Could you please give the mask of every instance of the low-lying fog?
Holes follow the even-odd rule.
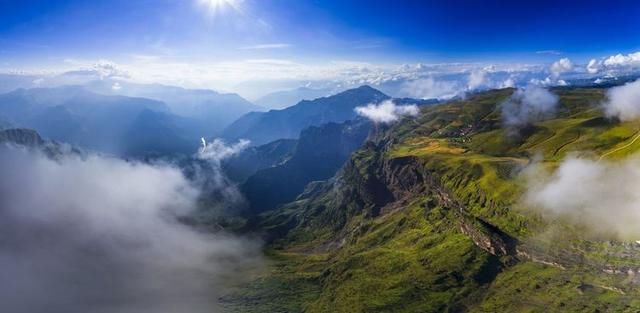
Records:
[[[84,157],[66,156],[54,161],[37,152],[5,147],[0,149],[0,293],[0,311],[13,313],[126,312],[197,312],[216,312],[218,298],[232,284],[246,278],[248,271],[261,267],[260,243],[231,235],[201,232],[177,222],[176,217],[188,214],[195,209],[200,191],[176,168],[169,165],[151,165],[94,155]]]

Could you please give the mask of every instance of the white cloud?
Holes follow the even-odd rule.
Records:
[[[587,64],[577,65],[567,58],[563,58],[548,66],[541,64],[499,63],[417,63],[411,64],[373,63],[344,60],[336,60],[319,63],[302,62],[294,59],[256,58],[210,62],[195,59],[188,62],[176,56],[168,55],[144,56],[132,54],[127,64],[124,60],[119,64],[106,60],[92,61],[67,59],[62,66],[47,69],[48,75],[68,72],[65,84],[81,84],[83,80],[99,79],[104,77],[123,79],[144,83],[160,83],[190,88],[205,88],[237,92],[251,100],[273,91],[296,88],[310,82],[312,88],[342,90],[368,84],[396,97],[437,98],[450,98],[472,90],[506,87],[520,87],[530,83],[546,86],[569,84],[569,78],[592,78],[594,74],[602,72],[612,75],[627,73],[640,68],[638,61],[640,53],[632,53],[627,55],[618,55],[600,59],[594,59]],[[249,46],[244,50],[285,48],[286,43],[266,43],[261,45]],[[47,78],[47,87],[61,80]],[[24,70],[12,72],[33,74],[34,71]],[[45,73],[41,69],[36,73]]]
[[[129,62],[122,61],[118,64],[106,60],[98,61],[69,59],[57,66],[48,69],[51,76],[66,73],[64,79],[57,77],[47,82],[47,86],[52,86],[61,81],[67,84],[80,84],[84,81],[110,77],[142,83],[159,83],[190,88],[208,88],[224,91],[238,92],[248,98],[256,98],[273,91],[285,89],[292,89],[310,82],[313,88],[342,90],[368,84],[394,96],[405,97],[438,98],[449,98],[468,91],[469,74],[475,72],[484,75],[485,81],[478,87],[485,88],[497,87],[508,77],[512,76],[516,85],[527,81],[532,73],[542,73],[545,69],[543,65],[511,63],[500,64],[484,63],[452,63],[378,64],[345,60],[336,60],[319,63],[303,63],[295,60],[283,59],[250,59],[215,62],[208,62],[194,59],[187,62],[182,58],[170,55],[161,55],[147,56],[139,54],[129,54]],[[476,84],[474,79],[472,85]]]
[[[605,113],[609,116],[615,116],[625,121],[640,118],[640,80],[635,81],[624,85],[610,88],[607,92],[607,98],[604,102]]]
[[[603,61],[603,65],[609,67],[617,67],[636,66],[640,66],[640,52],[636,52],[629,54],[625,55],[619,54],[607,58]]]
[[[600,70],[600,63],[595,59],[591,59],[588,64],[586,68],[587,72],[591,74],[595,74],[599,72]]]
[[[371,120],[376,123],[392,123],[404,116],[417,116],[419,113],[419,108],[415,105],[397,105],[391,100],[387,100],[379,104],[368,104],[370,105],[355,108],[356,113]]]
[[[558,77],[563,73],[568,72],[572,70],[574,66],[570,59],[566,58],[562,58],[551,65],[550,70],[552,74],[552,76],[557,78]]]
[[[367,84],[375,87],[393,85],[399,96],[449,98],[467,90],[469,72],[482,71],[486,73],[486,87],[490,88],[495,80],[503,81],[505,75],[543,71],[543,67],[539,65],[473,63],[399,64],[378,64],[340,60],[317,63],[301,63],[294,60],[282,59],[251,59],[216,62],[185,61],[179,58],[165,55],[148,57],[137,55],[129,55],[131,62],[118,64],[105,60],[98,61],[82,60],[66,60],[62,66],[52,68],[50,74],[66,73],[65,82],[79,85],[83,81],[111,77],[129,80],[141,83],[159,83],[190,88],[210,88],[238,92],[250,98],[258,97],[268,92],[300,86],[302,82],[312,82],[315,88],[335,88],[339,85],[341,90]],[[283,87],[283,82],[291,82]],[[53,79],[49,84],[55,84]],[[261,88],[254,87],[261,84]]]
[[[559,97],[546,89],[535,85],[531,85],[516,90],[512,96],[501,105],[502,111],[502,118],[506,126],[521,126],[544,118],[555,112],[559,99]]]
[[[93,65],[93,69],[99,74],[101,78],[114,78],[118,77],[125,78],[129,77],[129,75],[126,71],[122,69],[115,63],[111,61],[107,60],[101,59]]]
[[[498,88],[512,88],[516,85],[513,79],[512,78],[508,78],[500,84]]]
[[[194,180],[210,195],[216,197],[210,201],[215,204],[216,208],[223,212],[230,209],[235,211],[242,210],[246,204],[246,200],[234,183],[230,181],[221,168],[221,162],[224,160],[240,153],[250,145],[250,141],[243,139],[232,145],[228,145],[222,140],[217,138],[208,143],[202,138],[202,146],[195,157],[201,160],[206,161],[207,165],[205,168],[198,166],[194,169]]]
[[[52,160],[36,152],[4,147],[0,151],[0,227],[3,239],[0,244],[0,277],[12,283],[0,286],[0,311],[9,312],[203,312],[216,311],[217,298],[223,294],[230,279],[243,278],[243,270],[260,265],[258,244],[234,236],[201,232],[178,222],[178,218],[188,215],[196,209],[200,192],[176,168],[166,165],[151,165],[92,155],[84,157],[65,156]]]
[[[534,77],[529,80],[529,85],[534,85],[546,87],[547,86],[565,86],[569,85],[567,81],[558,78],[564,73],[570,72],[574,71],[575,67],[572,61],[568,58],[562,58],[557,61],[551,64],[549,68],[550,75],[544,78],[540,77]]]
[[[239,140],[236,144],[231,145],[227,145],[222,139],[216,138],[211,142],[207,143],[203,137],[202,141],[203,145],[198,153],[198,158],[205,160],[209,160],[219,164],[220,162],[241,152],[245,149],[250,145],[250,141],[243,139]]]
[[[78,82],[85,82],[89,80],[113,78],[118,79],[126,79],[131,78],[130,73],[122,68],[122,67],[111,61],[105,59],[101,59],[95,62],[85,61],[80,61],[71,59],[67,59],[63,62],[70,64],[74,67],[72,70],[64,71],[61,76],[65,76],[63,80],[67,83],[72,84]]]
[[[471,90],[476,89],[486,84],[486,72],[483,70],[473,70],[469,75],[468,84],[468,88]]]
[[[598,162],[586,159],[570,158],[562,162],[559,168],[551,176],[539,167],[530,168],[527,173],[528,177],[528,191],[525,196],[525,203],[555,217],[560,216],[589,227],[589,229],[602,233],[617,235],[623,238],[637,240],[640,235],[640,182],[640,159],[634,157],[623,161],[611,162],[602,161]]]
[[[535,54],[541,54],[556,55],[560,55],[564,54],[560,51],[556,50],[540,50],[535,52],[537,53]]]
[[[552,75],[542,79],[534,78],[529,81],[530,86],[531,85],[535,85],[544,87],[553,86],[568,86],[569,84],[568,82],[562,79],[558,79],[558,77],[553,75]]]
[[[610,56],[599,60],[595,59],[590,60],[586,67],[587,72],[591,74],[596,74],[602,71],[605,71],[610,74],[619,73],[628,73],[640,69],[640,52],[634,52],[636,53],[625,54],[627,55],[619,54]]]
[[[428,99],[431,98],[446,99],[454,97],[458,95],[466,89],[459,83],[455,81],[437,80],[431,77],[405,81],[400,90],[405,94],[411,97],[416,98]]]

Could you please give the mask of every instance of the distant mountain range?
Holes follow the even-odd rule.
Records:
[[[40,78],[33,75],[27,75],[5,74],[0,74],[0,93],[4,93],[12,91],[21,88],[31,88],[36,87],[35,81]]]
[[[0,93],[7,93],[21,88],[25,89],[40,88],[59,88],[65,86],[83,86],[86,90],[103,95],[119,95],[123,96],[145,98],[164,102],[173,114],[183,117],[192,118],[193,127],[202,129],[200,136],[214,136],[239,117],[249,112],[266,110],[234,93],[221,93],[207,89],[188,89],[169,85],[133,83],[120,78],[103,77],[100,73],[94,70],[86,71],[73,71],[51,76],[39,75],[5,74],[0,74]]]
[[[8,123],[17,127],[32,128],[48,138],[118,155],[190,153],[196,149],[198,144],[196,131],[188,120],[170,113],[169,107],[164,103],[150,99],[100,95],[77,86],[54,88],[19,89],[12,92],[0,95],[0,114]]]
[[[283,109],[294,105],[303,100],[309,100],[329,96],[335,93],[333,89],[323,88],[325,89],[316,89],[304,87],[296,88],[297,89],[279,91],[267,94],[258,99],[253,102],[267,109]]]
[[[255,145],[259,145],[283,138],[297,138],[302,130],[311,126],[317,126],[331,122],[342,122],[353,119],[357,116],[354,108],[371,103],[377,103],[391,98],[385,94],[368,86],[362,86],[357,88],[345,91],[332,96],[320,98],[313,100],[304,100],[293,106],[280,110],[273,110],[266,112],[253,112],[245,115],[227,127],[223,133],[223,137],[229,140],[248,139]]]
[[[48,88],[19,89],[0,95],[0,128],[20,127],[34,129],[44,137],[103,152],[124,156],[147,157],[195,153],[201,137],[218,137],[221,127],[230,123],[222,134],[226,140],[250,139],[253,145],[257,146],[283,139],[297,139],[303,129],[328,123],[339,123],[356,118],[355,107],[390,99],[387,95],[367,85],[342,92],[336,95],[303,101],[286,109],[257,112],[250,111],[261,108],[234,94],[221,94],[208,90],[193,90],[161,85],[132,84],[114,80],[107,79],[92,82],[84,86],[68,86]],[[234,175],[244,179],[266,165],[273,165],[272,161],[284,161],[264,155],[265,160],[246,166],[236,167]],[[430,100],[396,99],[400,103],[431,104]],[[277,149],[290,149],[294,144],[284,140]],[[233,124],[232,119],[241,115]]]
[[[256,105],[233,93],[220,93],[206,89],[187,89],[179,87],[156,84],[139,84],[127,82],[120,80],[105,79],[92,81],[85,85],[86,89],[96,93],[108,95],[121,95],[131,97],[141,97],[164,102],[172,113],[179,116],[190,118],[194,128],[201,129],[201,136],[214,136],[238,118],[249,112],[256,111],[265,111],[262,107]]]

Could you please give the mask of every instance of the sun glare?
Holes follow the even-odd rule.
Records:
[[[199,3],[207,8],[210,12],[215,14],[223,12],[229,10],[240,11],[240,5],[242,2],[242,0],[198,0]]]

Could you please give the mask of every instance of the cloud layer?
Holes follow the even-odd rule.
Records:
[[[559,97],[546,89],[535,85],[530,85],[526,87],[518,89],[514,93],[506,102],[502,103],[502,115],[503,121],[506,126],[522,126],[542,119],[554,113],[558,104]]]
[[[611,88],[607,92],[607,100],[603,103],[604,105],[605,113],[609,116],[614,116],[624,121],[636,119],[640,117],[640,80],[623,85]]]
[[[551,175],[536,168],[529,170],[529,189],[525,196],[525,202],[529,205],[553,216],[561,216],[588,227],[596,232],[616,235],[622,238],[635,240],[640,239],[640,184],[640,159],[635,157],[618,163],[600,162],[577,158],[570,158],[564,161],[556,171]]]
[[[221,139],[217,138],[211,142],[207,142],[203,137],[202,142],[202,146],[198,153],[198,157],[201,159],[208,160],[214,162],[218,164],[223,160],[237,154],[241,152],[245,149],[250,145],[250,141],[243,139],[239,140],[236,144],[228,145]]]
[[[591,59],[587,66],[588,73],[594,74],[600,72],[607,72],[611,74],[620,73],[625,73],[639,69],[640,69],[640,52],[634,52],[636,53],[625,54],[619,54],[600,59]]]
[[[566,58],[562,58],[551,65],[550,70],[553,76],[556,77],[560,76],[563,73],[571,71],[574,69],[574,66],[570,59]]]
[[[306,86],[310,88],[339,91],[367,84],[395,97],[436,98],[446,99],[470,91],[508,87],[522,87],[532,83],[543,86],[568,85],[574,79],[594,79],[605,76],[611,78],[640,72],[640,51],[591,59],[587,64],[576,63],[568,58],[561,58],[549,64],[501,63],[446,63],[376,64],[368,62],[337,60],[314,63],[304,63],[291,59],[262,58],[215,62],[194,61],[190,62],[168,55],[131,55],[129,60],[124,60],[117,64],[108,60],[81,60],[67,59],[61,65],[40,69],[9,68],[0,65],[0,73],[30,76],[29,80],[19,87],[46,87],[64,84],[81,84],[91,79],[115,78],[144,83],[160,83],[190,88],[209,88],[236,92],[250,99],[256,99],[268,93]],[[289,46],[284,43],[267,43],[240,48],[246,50],[282,49]],[[552,56],[555,51],[541,51]]]
[[[241,140],[234,144],[227,144],[222,140],[217,138],[208,143],[203,137],[202,142],[203,144],[196,156],[197,161],[193,162],[188,165],[187,171],[194,182],[196,182],[203,192],[201,199],[206,201],[210,207],[207,213],[213,215],[224,213],[230,213],[235,214],[245,208],[247,204],[246,200],[235,183],[230,180],[225,174],[221,167],[222,161],[241,152],[249,146],[250,141],[246,140]]]
[[[404,116],[417,116],[419,113],[419,108],[415,105],[397,105],[391,100],[386,100],[379,104],[370,104],[366,106],[355,108],[356,113],[371,120],[376,123],[392,123]]]
[[[0,312],[52,312],[215,312],[217,299],[230,283],[242,277],[245,270],[259,266],[259,246],[254,242],[231,236],[199,232],[176,221],[196,209],[199,192],[176,168],[164,165],[155,166],[92,155],[86,157],[66,156],[54,161],[38,153],[14,148],[1,148],[0,153],[0,237],[0,277],[5,282],[0,289]]]

